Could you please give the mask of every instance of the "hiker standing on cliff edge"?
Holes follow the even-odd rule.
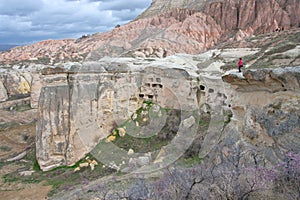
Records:
[[[241,67],[243,67],[243,62],[242,58],[239,58],[238,67],[240,73],[241,71]]]

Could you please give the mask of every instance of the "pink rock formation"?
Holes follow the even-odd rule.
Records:
[[[180,0],[155,0],[150,7],[135,20],[123,26],[119,26],[108,32],[94,34],[90,36],[85,36],[76,40],[71,39],[61,40],[50,40],[37,43],[32,45],[14,48],[9,51],[0,54],[0,64],[12,64],[18,62],[33,62],[45,64],[53,64],[58,62],[92,60],[97,60],[105,56],[120,56],[125,55],[143,57],[163,57],[177,53],[181,53],[196,54],[224,41],[231,40],[240,40],[249,36],[272,32],[279,27],[285,30],[292,28],[298,27],[300,22],[300,9],[299,0],[266,0],[262,1],[252,0],[233,0],[203,1],[190,0],[186,1]]]

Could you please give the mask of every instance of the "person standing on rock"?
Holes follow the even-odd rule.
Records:
[[[239,72],[241,72],[241,68],[243,67],[243,62],[242,58],[239,58],[238,67]]]

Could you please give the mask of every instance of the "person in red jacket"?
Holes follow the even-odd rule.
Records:
[[[241,67],[243,67],[243,62],[242,58],[239,58],[238,67],[240,73],[241,71]]]

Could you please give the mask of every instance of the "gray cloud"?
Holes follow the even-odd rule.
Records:
[[[39,10],[43,7],[43,1],[41,0],[25,0],[27,1],[21,0],[8,0],[10,1],[4,0],[0,0],[0,14],[3,15],[7,15],[11,16],[18,15],[23,16],[21,15],[26,15]]]
[[[147,0],[130,0],[130,4],[128,1],[122,0],[102,0],[100,5],[99,7],[102,11],[102,9],[107,10],[119,10],[130,9],[128,10],[142,9],[148,6],[149,5],[149,1]]]
[[[133,0],[129,3],[124,0],[38,0],[0,0],[0,44],[19,44],[30,43],[42,40],[49,39],[77,38],[84,34],[90,34],[107,31],[114,27],[117,24],[123,24],[133,19],[149,6],[152,0]]]

